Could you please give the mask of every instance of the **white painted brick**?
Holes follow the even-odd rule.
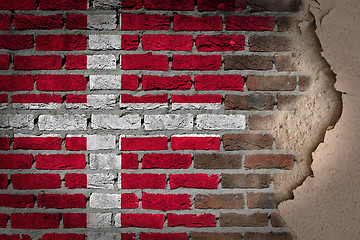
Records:
[[[23,129],[32,130],[34,127],[34,115],[30,114],[1,114],[0,117],[0,129]]]
[[[89,49],[92,50],[121,50],[121,35],[89,35]]]
[[[115,55],[88,55],[87,58],[87,69],[107,70],[112,70],[116,69],[116,59]]]
[[[115,223],[115,227],[119,227],[120,229],[121,225],[121,213],[119,213],[115,215],[114,219]]]
[[[87,213],[87,227],[90,228],[107,228],[111,227],[111,213]]]
[[[145,130],[189,130],[193,129],[193,118],[192,114],[177,115],[173,114],[168,114],[164,115],[145,115],[144,118]]]
[[[87,174],[87,188],[94,189],[114,189],[114,185],[115,181],[114,180],[115,178],[113,174],[97,173],[95,174]]]
[[[73,114],[75,115],[64,114],[66,115],[40,115],[39,118],[38,125],[40,130],[86,130],[87,126],[87,119],[85,115]]]
[[[13,103],[12,106],[15,109],[29,109],[34,110],[41,109],[39,110],[46,109],[58,109],[61,107],[61,103]]]
[[[243,115],[224,115],[208,114],[204,114],[202,115],[198,115],[196,119],[196,125],[197,129],[202,130],[213,130],[232,129],[237,129],[244,130],[246,125],[246,117]]]
[[[88,233],[87,236],[87,240],[121,240],[121,234],[117,233]]]
[[[91,208],[111,209],[114,208],[121,208],[121,194],[110,194],[96,193],[92,193],[90,197],[90,201],[89,202]]]
[[[117,9],[121,7],[121,1],[119,0],[93,0],[93,7],[99,9]]]
[[[168,104],[166,103],[119,103],[119,107],[122,109],[133,110],[149,110],[160,109],[164,109],[168,107]]]
[[[19,133],[15,133],[14,135],[15,139],[17,137],[26,137],[39,138],[54,137],[60,137],[61,139],[61,135],[59,134],[44,134],[40,135],[28,134]]]
[[[95,30],[112,30],[116,29],[116,15],[88,15],[87,19],[87,25],[88,29]]]
[[[66,108],[71,109],[112,109],[114,108],[116,104],[116,100],[117,96],[115,95],[97,95],[93,94],[95,95],[87,95],[87,103],[66,103]]]
[[[90,75],[90,89],[93,90],[120,90],[121,88],[121,75]]]
[[[115,140],[116,142],[116,137],[113,135],[68,135],[65,137],[70,137],[68,138],[75,137],[85,137],[87,140],[87,150],[104,150],[115,149],[115,144],[116,146]]]
[[[221,103],[172,103],[172,110],[209,110],[218,109],[221,107]]]
[[[141,119],[140,115],[126,115],[122,116],[116,115],[100,114],[102,115],[92,115],[91,123],[91,127],[94,129],[139,129],[141,126]]]
[[[90,154],[90,169],[94,170],[107,169],[105,170],[117,169],[121,169],[121,155],[111,154]]]

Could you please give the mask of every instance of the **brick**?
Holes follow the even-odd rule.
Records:
[[[111,213],[88,213],[87,216],[87,227],[90,228],[98,228],[96,229],[103,228],[107,228],[111,226]]]
[[[121,38],[121,48],[124,50],[134,51],[138,49],[139,41],[139,36],[137,35],[122,35]]]
[[[85,0],[39,0],[39,9],[42,10],[87,10],[87,1]]]
[[[0,36],[0,49],[19,50],[24,49],[28,49],[33,48],[34,44],[34,41],[33,36],[29,35],[9,35],[5,34]]]
[[[10,138],[6,137],[0,137],[0,150],[9,150],[10,148]]]
[[[173,135],[171,138],[171,144],[172,150],[176,151],[179,150],[220,150],[220,136],[212,135]]]
[[[87,18],[87,28],[91,30],[115,30],[117,26],[116,21],[116,15],[106,15],[103,14],[99,15],[89,15]]]
[[[265,11],[280,12],[284,12],[288,11],[291,12],[295,12],[299,10],[300,6],[300,0],[288,1],[283,1],[269,0],[265,1],[261,0],[251,0],[247,2],[251,6],[251,11]]]
[[[10,55],[4,54],[0,54],[0,70],[7,70],[9,69],[10,59]]]
[[[33,156],[30,154],[0,154],[0,169],[31,169],[31,168],[33,164]]]
[[[90,208],[112,209],[115,208],[121,208],[121,194],[112,194],[96,193],[92,193],[90,197],[89,204]]]
[[[188,237],[187,233],[149,233],[144,232],[140,233],[140,240],[187,240],[188,238]]]
[[[68,137],[68,135],[65,139],[65,146],[66,150],[73,151],[87,150],[87,137]]]
[[[175,210],[190,210],[191,203],[190,200],[191,195],[185,194],[151,194],[144,192],[142,198],[142,205],[143,209],[151,209],[164,211]]]
[[[0,213],[0,228],[6,228],[8,223],[9,217],[8,215],[4,213]],[[0,238],[5,239],[1,236],[0,234]]]
[[[85,154],[57,154],[45,155],[40,154],[36,155],[36,169],[56,170],[77,169],[84,169],[86,166],[86,159]]]
[[[120,150],[129,151],[137,151],[158,150],[167,150],[168,148],[168,141],[167,137],[156,137],[146,136],[142,137],[138,136],[139,137],[133,137],[121,136],[120,139]]]
[[[121,154],[121,158],[122,162],[121,161],[122,169],[138,169],[139,165],[138,158],[138,154],[128,153],[130,154]]]
[[[88,233],[87,234],[87,239],[90,240],[104,239],[121,240],[123,235],[124,234],[112,233],[108,233],[94,232],[90,232]],[[133,239],[131,238],[130,238],[131,240]],[[127,239],[126,237],[125,239]]]
[[[172,69],[175,70],[197,70],[201,71],[210,70],[220,70],[220,69],[222,65],[222,59],[221,55],[173,55]]]
[[[244,77],[240,75],[196,75],[195,78],[195,90],[198,91],[215,91],[219,90],[238,91],[243,91],[244,81],[245,83]]]
[[[121,176],[121,183],[119,183],[119,188],[124,189],[164,189],[166,186],[166,175],[164,174],[153,174],[149,173],[139,174],[128,174],[122,173]]]
[[[87,63],[86,67],[87,69],[106,70],[115,70],[116,68],[116,59],[115,55],[108,54],[106,55],[91,55],[87,56]]]
[[[206,194],[208,195],[201,194],[197,194],[195,200],[195,208],[202,209],[243,209],[244,207],[244,198],[243,194]]]
[[[124,1],[112,0],[94,0],[93,3],[93,8],[96,9],[120,9],[120,8]],[[142,5],[142,0],[141,2],[141,7]],[[138,1],[140,0],[136,0],[134,1]],[[131,1],[133,0],[129,0]]]
[[[120,223],[121,221],[121,227],[124,228],[130,227],[147,228],[162,229],[164,224],[165,218],[166,217],[162,214],[149,214],[145,213],[141,214],[131,213],[122,213]],[[117,223],[116,218],[115,220],[115,226]]]
[[[92,189],[114,189],[115,177],[113,174],[97,173],[93,174],[87,174],[87,188]]]
[[[301,106],[298,106],[299,102],[299,101],[301,98],[301,96],[295,95],[277,95],[277,108],[280,110],[285,110],[289,111],[296,110]]]
[[[121,194],[121,208],[126,209],[133,209],[138,208],[139,204],[139,200],[135,193],[124,193],[126,194]]]
[[[299,90],[301,91],[305,91],[309,90],[309,89],[311,85],[311,78],[307,76],[300,76],[299,79]]]
[[[198,51],[201,52],[226,51],[239,51],[244,50],[245,42],[245,36],[243,35],[199,35],[196,40],[196,46]]]
[[[121,0],[121,5],[122,9],[130,10],[134,10],[139,9],[143,7],[143,1],[141,0],[123,0],[122,2]]]
[[[23,129],[32,130],[34,127],[34,115],[30,114],[4,114],[0,115],[0,129]]]
[[[195,6],[195,1],[193,0],[165,0],[160,2],[156,0],[145,0],[144,3],[145,9],[148,10],[165,10],[182,11],[186,11],[193,10]]]
[[[239,10],[244,10],[246,7],[246,0],[199,0],[197,3],[198,10],[201,11],[206,11],[225,10],[232,10],[230,11]]]
[[[31,237],[28,235],[22,234],[22,236],[19,235],[21,234],[14,234],[10,235],[4,234],[0,234],[0,238],[6,240],[31,240]]]
[[[82,75],[37,75],[36,78],[37,89],[40,91],[82,91],[86,90],[87,78]]]
[[[68,239],[75,240],[85,240],[85,234],[66,233],[63,234],[53,233],[46,233],[48,234],[44,234],[39,240],[55,240],[53,239],[60,240],[70,240]]]
[[[267,154],[263,155],[247,155],[245,158],[245,168],[248,169],[270,169],[274,168],[279,169],[290,170],[294,167],[294,163],[295,159],[294,155],[280,155]]]
[[[121,55],[121,68],[124,70],[153,70],[164,71],[168,71],[169,67],[168,56],[164,55],[154,55],[153,56],[151,52],[147,54]]]
[[[249,38],[249,43],[250,51],[253,52],[283,52],[290,51],[293,49],[291,39],[287,37],[283,36],[275,36],[271,35],[263,36],[255,35],[251,35]]]
[[[67,135],[65,139],[66,144],[65,145],[66,149],[69,150],[73,151],[88,150],[103,150],[114,149],[115,147],[115,136],[113,135]]]
[[[223,136],[223,143],[224,149],[228,151],[241,150],[252,150],[271,149],[274,141],[274,137],[272,135],[268,134],[227,134]]]
[[[121,169],[121,157],[120,155],[112,154],[90,154],[90,169],[94,170],[107,169],[111,170],[112,169]]]
[[[32,91],[34,87],[34,83],[35,81],[33,76],[31,75],[1,75],[0,78],[0,91],[7,91],[5,92],[12,91]]]
[[[164,35],[143,35],[142,40],[143,51],[159,51],[163,50],[172,51],[191,51],[192,49],[193,41],[193,37],[190,35],[168,35],[162,34]]]
[[[12,178],[13,189],[21,189],[19,190],[28,189],[56,189],[61,187],[61,179],[59,174],[14,174],[13,173]]]
[[[248,193],[247,198],[247,202],[248,208],[252,209],[253,208],[272,209],[276,208],[279,202],[275,195],[272,193]]]
[[[259,16],[230,16],[226,17],[226,30],[229,31],[273,31],[275,24],[275,22],[276,18],[271,16],[265,16],[267,17]]]
[[[90,75],[90,89],[100,89],[98,90],[105,89],[133,90],[137,90],[139,83],[139,76],[131,75]]]
[[[296,77],[294,76],[248,76],[247,83],[246,82],[249,91],[292,91],[296,89]]]
[[[60,224],[61,214],[41,213],[12,213],[10,216],[11,224],[11,228],[16,229],[58,229]]]
[[[263,233],[253,232],[249,232],[244,235],[244,239],[247,240],[292,240],[293,238],[290,232],[273,232]]]
[[[283,16],[285,17],[278,17],[276,22],[278,29],[279,32],[284,32],[288,31],[291,32],[295,32],[299,31],[299,26],[298,28],[299,21],[293,18],[294,17],[289,17]]]
[[[264,227],[268,225],[268,214],[266,213],[258,213],[248,214],[228,213],[220,213],[220,226],[223,227]]]
[[[30,137],[20,135],[16,136],[15,134],[14,143],[14,149],[24,149],[45,150],[61,150],[61,147],[62,141],[61,137],[55,137],[47,136],[41,137],[43,136],[37,137],[33,136],[33,137],[28,136]]]
[[[39,118],[38,122],[39,130],[56,131],[63,131],[82,130],[86,130],[87,126],[87,119],[85,115],[74,114],[72,115],[67,114],[63,115],[40,115]]]
[[[161,95],[149,95],[149,94],[141,96],[134,96],[131,94],[121,94],[120,99],[119,107],[122,109],[135,110],[140,110],[138,109],[144,110],[163,109],[168,107],[168,96],[167,94]]]
[[[221,107],[222,99],[222,95],[172,95],[172,110],[187,110],[198,109],[196,110],[205,109],[218,109]]]
[[[142,159],[142,169],[186,169],[190,167],[192,161],[191,156],[190,154],[159,154],[156,153],[152,154],[146,154]]]
[[[142,82],[142,86],[144,91],[151,90],[189,90],[191,87],[191,77],[189,76],[176,76],[172,77],[162,76],[147,75],[143,75]]]
[[[61,29],[63,25],[63,19],[62,15],[58,14],[58,15],[39,16],[29,15],[15,15],[14,21],[14,25],[15,29],[21,30],[30,29]]]
[[[62,97],[61,95],[39,94],[38,95],[34,94],[20,94],[18,95],[13,95],[12,98],[12,103],[13,101],[12,107],[15,109],[59,109],[61,106],[62,101]]]
[[[295,61],[294,57],[288,56],[276,56],[274,61],[277,71],[296,71],[297,69],[297,65]]]
[[[229,155],[213,153],[214,154],[196,154],[194,157],[194,168],[199,169],[240,169],[242,165],[242,156],[238,154],[234,155]]]
[[[93,94],[89,95],[77,95],[67,94],[66,99],[66,108],[69,109],[114,109],[115,107],[117,95],[97,95]]]
[[[169,179],[170,187],[171,189],[182,188],[189,188],[208,189],[216,189],[218,188],[219,180],[218,175],[214,174],[215,175],[209,175],[200,173],[198,174],[170,174]]]
[[[192,114],[186,114],[181,115],[171,114],[167,114],[163,115],[144,115],[144,126],[145,130],[153,130],[151,131],[158,130],[192,130],[193,128],[193,118]]]
[[[255,110],[259,111],[272,110],[274,109],[275,102],[275,98],[273,96],[269,95],[258,94],[244,95],[234,95],[228,94],[230,95],[226,95],[224,105],[225,103],[225,109],[228,110],[251,110],[249,111]]]
[[[94,129],[139,129],[141,126],[141,119],[140,115],[122,115],[124,116],[114,115],[103,114],[99,115],[92,115],[91,120],[91,127]]]
[[[0,30],[10,30],[11,24],[11,15],[5,14],[0,14]]]
[[[229,55],[224,57],[225,70],[272,70],[273,68],[273,57],[271,56],[246,55]]]
[[[81,34],[77,35],[40,35],[36,36],[36,50],[39,51],[71,51],[86,50],[87,44],[86,35],[82,35]]]
[[[0,194],[0,207],[19,208],[33,208],[34,206],[35,200],[35,196],[30,194],[24,195],[20,195],[4,194]]]
[[[0,189],[7,189],[7,187],[9,183],[7,174],[0,174]]]
[[[216,225],[216,216],[212,214],[203,214],[199,215],[193,214],[186,214],[180,215],[172,213],[168,213],[168,226],[171,227],[192,227],[196,228],[209,227],[215,227]]]
[[[166,15],[150,14],[145,15],[131,14],[121,14],[121,30],[169,30],[170,28],[170,17]]]
[[[78,69],[86,69],[87,67],[87,56],[83,55],[67,55],[66,58],[65,69],[69,70]]]
[[[3,10],[35,10],[37,7],[37,1],[35,0],[2,0],[0,3],[0,9]]]
[[[275,119],[274,120],[274,115],[267,115],[263,116],[259,115],[251,115],[249,118],[249,129],[254,130],[270,130],[274,127],[274,123]]]
[[[61,69],[62,65],[62,57],[60,56],[52,55],[49,55],[45,56],[14,56],[14,69],[17,70],[57,70]]]
[[[246,125],[246,117],[243,115],[225,115],[205,114],[198,114],[196,118],[196,128],[200,130],[214,130],[233,129],[237,129],[244,130]]]
[[[213,16],[195,17],[191,16],[174,14],[173,25],[173,27],[175,31],[221,31],[222,29],[222,17],[220,16]]]
[[[87,186],[87,175],[85,174],[70,173],[66,173],[65,176],[65,187],[69,188],[70,189],[86,188]]]
[[[63,218],[63,224],[65,229],[68,228],[86,228],[87,226],[87,214],[85,213],[64,213],[62,214]]]
[[[267,174],[223,174],[222,177],[222,187],[225,188],[246,188],[244,189],[251,188],[257,188],[255,189],[267,188],[270,186],[271,180],[271,176]]]
[[[77,29],[87,29],[87,15],[81,14],[69,14],[68,16],[67,14],[66,29],[70,30]]]
[[[240,233],[228,233],[222,232],[224,233],[205,232],[192,232],[191,234],[193,240],[237,240],[242,239],[242,234]]]
[[[62,209],[71,208],[86,208],[86,196],[82,194],[40,194],[42,195],[38,195],[37,199],[38,207],[47,209],[50,208]]]
[[[282,228],[286,227],[286,224],[284,220],[279,213],[272,213],[270,216],[270,220],[272,228],[273,227],[277,227]]]
[[[90,50],[120,50],[121,48],[121,35],[89,35],[89,39],[88,41]]]

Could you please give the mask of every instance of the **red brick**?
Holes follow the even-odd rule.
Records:
[[[179,15],[175,14],[174,16],[173,25],[175,31],[221,31],[222,29],[222,17],[220,16],[212,16],[196,17],[184,15]]]
[[[85,213],[63,213],[63,220],[64,228],[86,228],[87,226],[87,214]]]
[[[7,222],[8,224],[9,217],[8,215],[4,213],[0,213],[0,228],[6,228],[7,226]],[[0,235],[0,239],[5,239],[1,237],[3,236]]]
[[[0,154],[0,169],[31,169],[31,168],[33,164],[33,156],[30,154]]]
[[[268,214],[266,213],[258,213],[248,214],[228,213],[220,213],[220,226],[223,227],[264,227],[268,225]]]
[[[11,228],[16,229],[58,229],[60,224],[61,215],[59,214],[41,213],[13,213],[10,218],[11,222]]]
[[[274,168],[279,169],[290,170],[293,168],[295,160],[294,155],[281,155],[265,154],[263,155],[247,155],[245,158],[245,168],[248,169],[270,169]]]
[[[198,0],[197,2],[198,10],[200,11],[204,11],[227,10],[233,10],[231,11],[238,10],[244,10],[246,7],[246,0]]]
[[[0,150],[9,150],[10,148],[10,138],[6,137],[0,137]]]
[[[151,194],[144,192],[142,196],[142,205],[143,209],[149,209],[165,211],[174,210],[190,210],[191,204],[191,203],[190,199],[191,195],[185,194]]]
[[[78,69],[86,69],[87,67],[87,56],[85,55],[67,55],[66,58],[65,69],[69,70]]]
[[[32,91],[34,86],[34,77],[31,75],[1,75],[0,78],[0,91]]]
[[[138,89],[139,83],[139,76],[135,75],[122,75],[121,78],[121,89],[124,90],[129,90],[134,91]]]
[[[238,240],[242,239],[242,234],[240,233],[231,233],[221,232],[217,233],[213,232],[192,232],[192,239],[195,240]]]
[[[39,240],[85,240],[85,234],[66,233],[65,234],[51,233],[50,233],[46,233],[48,234],[44,234]]]
[[[152,53],[147,53],[149,54],[144,54],[122,55],[121,58],[121,68],[125,70],[152,70],[167,71],[169,67],[168,58],[168,56],[164,55],[152,55]]]
[[[249,119],[249,129],[254,130],[270,130],[274,127],[275,123],[275,120],[274,115],[267,115],[263,116],[259,115],[251,115]]]
[[[39,9],[42,10],[87,10],[87,0],[39,0]]]
[[[216,216],[212,214],[204,214],[200,215],[192,214],[186,214],[180,215],[172,213],[168,213],[168,226],[171,227],[193,227],[197,228],[208,227],[216,227]]]
[[[201,169],[240,169],[242,165],[242,155],[237,154],[235,155],[212,153],[214,154],[196,154],[194,157],[194,168]]]
[[[0,189],[7,189],[8,184],[9,180],[8,182],[8,178],[7,174],[0,174]]]
[[[0,10],[35,10],[37,7],[37,0],[4,0],[0,1]]]
[[[17,70],[60,70],[62,67],[62,57],[57,55],[47,55],[43,56],[14,56],[14,69]]]
[[[122,173],[121,176],[121,189],[164,189],[166,186],[166,174],[153,174],[149,173],[139,174],[128,174]]]
[[[77,29],[87,29],[87,15],[81,14],[69,14],[68,16],[67,14],[66,29],[70,30]]]
[[[192,161],[191,159],[191,155],[189,154],[158,154],[154,153],[156,154],[146,154],[142,159],[142,168],[145,169],[186,169],[190,166]]]
[[[199,75],[195,76],[195,90],[198,91],[204,90],[211,91],[221,90],[238,91],[243,91],[244,81],[244,77],[240,75]]]
[[[279,36],[267,35],[263,36],[255,35],[251,35],[249,38],[248,43],[250,48],[250,52],[284,52],[293,50],[293,48],[292,43],[290,38],[286,36]]]
[[[220,69],[222,65],[222,59],[221,55],[174,55],[173,58],[172,69],[175,70],[198,70],[202,71],[207,70],[220,70]]]
[[[11,15],[5,14],[0,14],[0,30],[9,30],[11,25]]]
[[[200,137],[194,136],[172,136],[171,139],[171,144],[172,150],[176,151],[179,150],[220,150],[220,137],[214,136],[205,137],[199,136]]]
[[[35,199],[34,195],[20,195],[4,194],[0,194],[0,207],[20,208],[32,208],[34,207]]]
[[[121,30],[169,30],[170,28],[170,17],[166,15],[148,14],[149,15],[127,14],[121,14]]]
[[[147,75],[143,75],[142,84],[143,90],[189,90],[191,87],[191,77],[189,76],[176,76],[172,77],[162,76]]]
[[[62,139],[59,137],[15,137],[14,140],[14,149],[22,149],[47,150],[61,150]]]
[[[273,68],[273,56],[268,56],[248,55],[227,55],[229,56],[225,56],[224,60],[225,70],[265,70],[272,70]]]
[[[172,95],[172,103],[221,103],[222,101],[222,95]]]
[[[10,59],[10,55],[4,54],[0,54],[0,70],[7,70],[9,69]]]
[[[206,174],[198,173],[194,173],[196,174],[170,174],[169,178],[170,186],[171,189],[182,188],[190,188],[209,189],[216,189],[218,188],[219,180],[218,175],[215,174],[210,176]]]
[[[128,153],[130,154],[121,154],[121,168],[124,169],[138,169],[139,165],[138,158],[138,154]]]
[[[141,0],[122,0],[121,3],[121,8],[123,9],[130,10],[134,10],[139,9],[143,7],[143,1]]]
[[[274,29],[275,23],[275,17],[269,16],[264,17],[262,16],[229,16],[227,17],[226,18],[226,30],[231,31],[271,31]]]
[[[244,235],[244,240],[293,240],[291,233],[287,232],[273,232],[263,233],[253,232],[249,232]]]
[[[273,227],[277,227],[281,228],[286,227],[286,224],[284,220],[279,213],[272,213],[270,217],[271,226]]]
[[[82,194],[72,194],[74,195],[66,194],[40,194],[42,195],[38,195],[37,199],[38,207],[43,208],[55,208],[59,209],[72,208],[86,208],[86,196]]]
[[[6,235],[8,234],[0,234],[0,239],[5,240],[32,240],[30,236],[23,234],[20,236],[20,234]]]
[[[253,208],[270,209],[274,209],[276,208],[279,201],[275,196],[273,193],[248,193],[247,200],[248,208],[252,209]]]
[[[275,105],[275,100],[274,96],[270,95],[256,94],[253,94],[249,95],[226,95],[224,105],[225,103],[225,109],[228,110],[254,110],[258,111],[273,110]]]
[[[135,193],[124,193],[126,194],[121,194],[121,208],[124,209],[133,209],[138,208],[139,204],[139,200]]]
[[[244,198],[243,194],[208,194],[210,195],[197,194],[195,200],[195,208],[202,209],[243,209],[244,207]]]
[[[248,76],[247,81],[247,86],[249,91],[292,91],[296,89],[297,82],[296,80],[296,76]]]
[[[142,232],[144,233],[140,233],[140,240],[187,240],[188,238],[188,237],[187,233],[148,233]]]
[[[85,137],[66,137],[65,140],[65,146],[66,150],[72,151],[76,151],[87,150],[87,138]]]
[[[59,174],[13,174],[12,177],[13,189],[19,189],[23,190],[24,189],[56,189],[61,187],[61,178]]]
[[[226,51],[237,51],[244,50],[245,42],[245,36],[243,35],[199,35],[196,40],[196,46],[198,51],[201,52]]]
[[[133,50],[133,51],[138,49],[139,41],[139,36],[137,35],[121,35],[121,49],[124,50]]]
[[[193,37],[190,35],[167,35],[164,34],[160,35],[143,35],[142,40],[143,51],[157,51],[161,50],[178,51],[191,51],[192,49],[193,41]]]
[[[267,188],[270,186],[271,180],[272,180],[270,175],[266,174],[223,174],[222,177],[222,187],[225,188],[246,188],[244,189],[250,188],[254,188],[258,189]]]
[[[161,95],[149,95],[138,96],[134,96],[130,94],[121,94],[121,103],[167,103],[168,101],[168,96],[167,94]]]
[[[68,173],[65,176],[65,187],[69,188],[70,189],[86,188],[87,186],[87,176],[86,174]]]
[[[278,17],[276,22],[278,29],[279,32],[287,32],[285,31],[294,32],[299,31],[299,20],[293,17],[289,17],[283,16],[285,17]]]
[[[149,228],[162,229],[164,224],[165,218],[166,217],[162,214],[149,214],[143,213],[145,214],[127,213],[122,213],[121,216],[121,227],[125,228],[128,227]]]
[[[87,44],[86,35],[82,35],[78,34],[80,35],[40,35],[36,36],[36,50],[41,51],[69,51],[82,50],[86,50],[87,46]]]
[[[272,135],[268,134],[225,134],[223,137],[223,143],[224,149],[228,151],[241,150],[253,150],[272,149],[272,146],[274,141],[274,137]]]
[[[156,150],[167,150],[168,148],[168,142],[167,137],[122,137],[121,140],[121,150],[128,151],[137,151]]]
[[[298,69],[297,65],[296,60],[294,57],[290,56],[276,56],[274,62],[275,66],[278,72],[279,71],[297,71]]]
[[[6,94],[0,94],[0,103],[8,103],[8,95]],[[2,146],[1,145],[2,144],[0,139],[0,148],[0,150]],[[7,149],[1,149],[4,150],[9,150]]]
[[[249,0],[248,3],[251,7],[251,11],[264,11],[283,12],[289,11],[291,12],[295,12],[299,10],[301,2],[300,0],[285,1],[271,0],[266,1],[262,0]]]
[[[82,91],[86,90],[87,80],[83,75],[37,75],[36,78],[37,89],[40,91]]]
[[[19,50],[24,49],[28,49],[33,48],[34,44],[34,41],[33,36],[29,35],[0,35],[0,49]]]
[[[29,15],[15,15],[14,21],[14,25],[15,29],[21,30],[28,29],[61,29],[63,24],[63,19],[62,15],[58,14],[58,15],[39,16]]]
[[[195,6],[195,1],[193,0],[165,0],[161,1],[155,0],[146,0],[144,1],[145,9],[148,10],[167,10],[180,11],[184,11],[193,10]]]
[[[86,159],[85,154],[57,154],[45,155],[40,154],[36,155],[36,168],[39,169],[56,170],[77,169],[84,169],[86,166]]]
[[[311,78],[308,76],[300,76],[299,79],[299,90],[302,91],[306,91],[310,88],[311,84]]]

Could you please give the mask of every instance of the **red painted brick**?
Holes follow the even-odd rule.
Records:
[[[127,14],[121,14],[121,30],[169,30],[170,28],[170,17],[166,15],[162,15],[152,14],[147,15]]]
[[[293,155],[280,155],[268,154],[264,154],[262,155],[247,155],[245,158],[245,168],[248,169],[269,169],[274,168],[281,169],[290,170],[294,167],[294,163],[295,159]]]
[[[152,53],[147,53],[149,54],[144,54],[122,55],[121,58],[121,68],[125,70],[152,70],[167,71],[169,67],[168,58],[168,56],[164,55],[152,55]]]
[[[193,10],[195,6],[195,1],[193,0],[165,0],[161,1],[155,0],[146,0],[144,1],[145,9],[148,10],[165,10],[182,11]]]
[[[142,83],[143,89],[144,90],[189,90],[191,87],[191,76],[180,76],[168,77],[149,75],[143,75]]]
[[[161,95],[151,95],[135,96],[128,94],[121,94],[121,103],[167,103],[168,101],[168,96],[167,94]]]
[[[122,173],[121,176],[121,189],[164,189],[166,186],[166,175],[164,174],[153,174],[149,173],[139,174],[128,174]]]
[[[138,208],[139,204],[139,200],[135,193],[124,193],[126,194],[121,194],[121,208],[124,209],[133,209]]]
[[[33,156],[30,154],[0,154],[0,169],[29,169],[32,167],[33,163]]]
[[[18,137],[14,138],[14,149],[22,149],[47,150],[61,150],[62,139],[59,137]]]
[[[222,17],[220,16],[214,16],[196,17],[184,15],[179,15],[175,14],[174,16],[173,25],[175,31],[221,31],[222,29]]]
[[[199,35],[196,40],[196,46],[198,51],[201,52],[224,51],[237,51],[244,50],[245,42],[245,36],[243,35]]]
[[[229,16],[227,17],[226,18],[226,30],[231,31],[271,31],[274,29],[275,23],[275,17],[269,16],[264,17],[262,16]]]
[[[13,174],[12,177],[13,189],[56,189],[61,187],[61,178],[59,174]]]
[[[222,95],[172,95],[172,103],[221,103],[222,101]]]
[[[139,42],[139,38],[138,35],[121,35],[121,49],[124,50],[133,50],[133,51],[138,49]]]
[[[87,0],[39,0],[39,9],[42,10],[73,10],[71,9],[80,10],[87,10]]]
[[[244,10],[246,7],[246,0],[198,0],[197,2],[197,6],[199,11],[206,11],[225,10]]]
[[[292,234],[288,232],[269,232],[265,233],[257,232],[249,232],[244,235],[244,240],[293,240]]]
[[[157,169],[155,168],[162,169],[187,169],[191,165],[192,159],[190,154],[158,154],[154,153],[156,154],[146,154],[142,159],[142,168],[145,169]]]
[[[87,150],[87,138],[85,137],[66,137],[65,140],[65,144],[66,150],[72,151],[76,151]]]
[[[0,75],[0,91],[32,91],[34,86],[34,77],[31,75]]]
[[[148,233],[142,232],[144,233],[140,233],[140,240],[187,240],[188,238],[188,237],[187,233]]]
[[[123,228],[130,227],[149,228],[162,229],[164,224],[165,218],[166,217],[162,214],[149,214],[143,213],[145,214],[122,213],[121,216],[121,225]]]
[[[34,207],[35,199],[34,195],[20,195],[4,194],[0,194],[0,207],[20,208],[32,208]]]
[[[14,69],[17,70],[60,70],[62,67],[62,57],[57,55],[47,55],[43,56],[14,56]]]
[[[0,174],[0,189],[7,189],[8,184],[9,180],[8,182],[8,178],[7,174]]]
[[[4,54],[0,54],[0,70],[5,70],[9,69],[10,57],[10,55]]]
[[[86,35],[82,35],[78,34],[80,35],[40,35],[36,36],[36,50],[41,51],[67,51],[82,50],[86,50],[87,44]]]
[[[5,14],[0,14],[0,30],[9,30],[11,25],[11,15]]]
[[[87,226],[87,214],[85,213],[63,213],[63,220],[64,228],[86,228]]]
[[[59,214],[41,213],[13,213],[10,218],[11,222],[11,228],[16,229],[58,229],[60,224],[61,215]]]
[[[139,9],[143,7],[143,1],[141,0],[122,0],[121,3],[121,5],[122,9],[133,10]]]
[[[67,16],[66,29],[70,30],[77,29],[87,29],[87,15],[81,14],[70,14]]]
[[[243,91],[243,87],[245,82],[243,76],[239,75],[199,75],[195,76],[195,89],[196,91],[207,90],[213,90],[211,91],[218,90],[241,91]]]
[[[206,137],[198,136],[200,137],[194,136],[172,136],[171,139],[171,144],[172,150],[176,151],[179,150],[220,150],[220,137],[212,136]]]
[[[7,222],[8,224],[9,217],[8,215],[4,213],[0,213],[0,228],[6,228],[7,226]],[[0,239],[5,239],[1,237],[1,236],[0,234]]]
[[[0,150],[9,150],[10,148],[10,138],[4,137],[0,137]]]
[[[139,83],[139,76],[135,75],[122,75],[121,78],[121,89],[124,90],[130,90],[134,91],[138,89]]]
[[[82,91],[86,90],[87,78],[82,75],[37,75],[36,78],[37,89],[40,91]]]
[[[192,188],[211,189],[216,189],[218,188],[219,180],[218,175],[215,174],[210,176],[206,174],[198,173],[200,174],[170,174],[169,180],[171,189],[182,188]]]
[[[62,103],[62,96],[60,95],[41,94],[38,95],[34,94],[20,94],[18,95],[13,95],[12,98],[12,102],[15,103]]]
[[[86,208],[86,196],[82,194],[72,194],[74,195],[66,194],[40,194],[42,195],[38,195],[37,199],[38,207],[43,208],[55,208],[59,209],[72,208]]]
[[[36,155],[36,168],[39,169],[55,170],[76,169],[84,169],[86,166],[86,159],[85,154],[57,154],[45,155],[40,154]]]
[[[51,233],[50,233],[46,233],[48,234],[44,234],[39,240],[85,240],[85,234],[66,233],[65,234]]]
[[[167,137],[122,137],[121,140],[121,150],[129,151],[158,150],[167,150],[168,148],[168,142]]]
[[[63,19],[62,15],[58,14],[58,15],[39,16],[29,15],[15,15],[14,21],[14,25],[15,29],[21,30],[30,29],[61,29],[63,24]]]
[[[172,69],[175,70],[202,70],[200,71],[209,70],[220,70],[222,63],[222,57],[219,55],[174,55],[173,58]]]
[[[6,94],[0,94],[0,103],[8,103],[8,95]],[[0,141],[0,150],[1,148],[1,139]],[[5,150],[7,150],[6,148]]]
[[[0,35],[0,49],[19,50],[24,49],[28,49],[33,48],[34,44],[34,41],[33,36],[29,35]]]
[[[130,154],[121,154],[121,168],[124,169],[138,169],[139,165],[138,158],[138,154],[128,153]]]
[[[208,227],[216,227],[216,216],[212,214],[204,214],[200,215],[192,214],[186,214],[180,215],[172,213],[168,213],[168,226],[171,227],[193,227],[197,228]]]
[[[68,173],[65,176],[65,187],[69,188],[70,189],[86,188],[87,186],[87,176],[86,174]]]
[[[37,7],[37,0],[4,0],[0,1],[0,10],[35,10]]]
[[[136,233],[121,233],[121,240],[135,240],[136,238]]]
[[[23,234],[20,236],[20,234],[6,235],[8,234],[0,234],[0,239],[3,240],[32,240],[30,236]]]
[[[80,69],[86,69],[87,67],[87,56],[85,55],[67,55],[66,58],[65,69],[69,70]]]
[[[143,209],[151,209],[164,211],[175,210],[190,210],[191,204],[191,203],[190,199],[191,195],[185,194],[151,194],[144,192],[142,196],[142,205]]]
[[[191,51],[192,49],[193,41],[193,37],[190,35],[167,35],[161,34],[163,35],[143,35],[142,40],[143,51],[157,51],[161,50],[178,51]]]

